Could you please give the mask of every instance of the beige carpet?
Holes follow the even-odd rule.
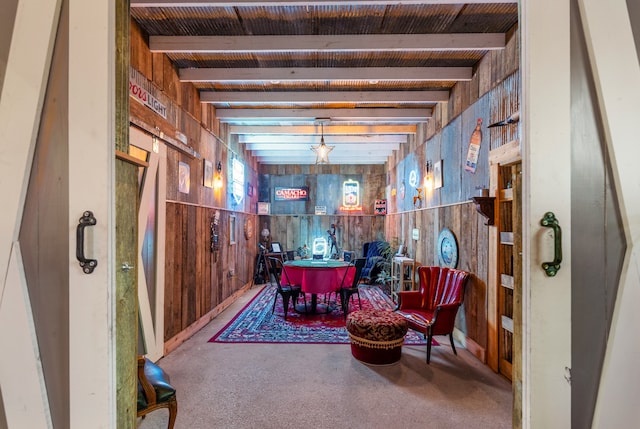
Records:
[[[365,429],[390,428],[396,429],[413,428],[511,428],[512,395],[510,383],[490,370],[464,349],[458,346],[458,357],[453,354],[446,337],[438,337],[442,345],[432,348],[431,364],[427,366],[425,346],[404,346],[401,361],[394,365],[374,367],[363,364],[351,357],[350,345],[242,344],[208,343],[209,339],[231,319],[260,288],[254,287],[223,313],[177,349],[158,362],[170,374],[172,383],[177,388],[178,406],[176,429],[245,428],[279,429],[309,427]],[[158,410],[139,422],[139,429],[166,428],[167,410]]]

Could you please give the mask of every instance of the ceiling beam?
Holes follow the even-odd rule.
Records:
[[[276,135],[272,134],[268,135],[252,135],[242,134],[238,136],[238,143],[255,145],[260,144],[270,145],[273,144],[294,144],[298,143],[313,144],[320,144],[321,135]],[[334,144],[402,144],[407,143],[407,134],[399,134],[375,135],[371,134],[369,135],[333,135],[330,141]]]
[[[286,81],[322,81],[335,80],[370,81],[470,81],[472,77],[472,67],[366,67],[342,68],[311,68],[185,68],[179,69],[179,77],[181,82],[211,82]]]
[[[342,151],[350,151],[361,152],[365,150],[368,152],[374,152],[387,153],[391,150],[396,150],[400,148],[400,143],[390,144],[386,143],[382,144],[360,143],[350,144],[338,144],[332,139],[326,139],[325,144],[334,146]],[[312,143],[265,143],[251,144],[245,144],[245,149],[253,151],[271,151],[278,152],[301,151],[309,150]]]
[[[263,156],[257,153],[252,153],[252,154],[260,164],[297,164],[301,165],[310,164],[315,164],[316,158],[316,154],[311,151],[307,153],[294,156]],[[388,159],[390,155],[370,155],[364,156],[361,154],[349,155],[342,157],[334,155],[333,150],[329,155],[329,160],[331,164],[384,164]]]
[[[249,125],[232,125],[228,127],[228,134],[269,134],[278,135],[282,134],[303,135],[319,135],[322,131],[324,136],[331,135],[356,135],[361,134],[365,135],[376,134],[415,134],[417,129],[417,125],[324,125],[322,128],[319,123],[318,125],[275,125],[271,126]]]
[[[172,53],[227,53],[270,52],[390,52],[398,51],[403,52],[479,50],[496,50],[505,48],[506,38],[505,33],[457,33],[455,34],[378,34],[356,35],[312,35],[210,36],[149,36],[149,47],[151,52]]]
[[[367,103],[432,103],[448,101],[449,97],[449,91],[430,90],[412,91],[329,91],[325,92],[291,91],[252,92],[244,91],[208,91],[202,90],[200,94],[200,102],[205,103],[266,103],[270,104],[281,103],[350,103],[354,102]]]
[[[259,6],[342,6],[365,5],[406,5],[417,4],[422,5],[457,4],[481,4],[485,3],[508,4],[517,3],[519,0],[314,0],[310,1],[298,0],[228,0],[130,0],[130,7],[236,7]]]
[[[432,116],[432,109],[428,108],[360,108],[312,109],[272,109],[264,108],[248,109],[237,108],[233,109],[216,109],[216,118],[222,121],[250,119],[269,120],[279,120],[283,121],[299,119],[306,120],[313,120],[318,117],[329,118],[334,121],[369,121],[376,120],[380,121],[421,122],[426,122],[427,119]]]

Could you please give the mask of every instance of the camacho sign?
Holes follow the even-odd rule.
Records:
[[[291,187],[286,188],[284,187],[275,187],[275,201],[303,201],[309,200],[309,187],[299,187],[295,188]]]

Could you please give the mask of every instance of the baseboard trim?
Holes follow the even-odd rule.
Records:
[[[249,282],[243,286],[206,314],[179,333],[165,342],[164,345],[164,356],[165,356],[174,350],[185,341],[196,333],[228,307],[251,288],[253,282]]]
[[[456,328],[454,329],[453,335],[455,340],[462,344],[464,348],[465,348],[472,354],[481,362],[486,365],[486,348],[482,347],[472,339],[467,337],[463,332]]]

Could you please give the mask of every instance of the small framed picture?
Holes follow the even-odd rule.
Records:
[[[204,158],[203,167],[203,185],[208,188],[213,188],[213,165],[212,161],[205,159]]]
[[[258,202],[257,205],[257,214],[262,215],[269,215],[270,213],[270,203],[266,202]]]
[[[254,193],[254,187],[249,183],[247,183],[247,196],[249,197],[253,197]]]
[[[232,215],[229,218],[229,244],[233,245],[234,244],[236,243],[236,216]]]
[[[279,242],[272,242],[271,247],[271,251],[274,253],[282,253],[282,251],[281,246]]]
[[[440,160],[434,164],[433,175],[434,176],[433,181],[434,185],[434,189],[442,188],[443,186],[442,162],[442,161],[443,160]]]
[[[181,193],[189,194],[190,188],[190,165],[184,162],[179,162],[178,169],[178,191]]]

